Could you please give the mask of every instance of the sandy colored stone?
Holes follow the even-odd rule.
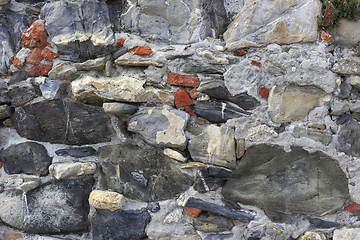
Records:
[[[339,26],[331,30],[330,33],[333,37],[334,38],[334,42],[336,45],[340,45],[342,47],[348,47],[348,48],[352,47],[357,44],[360,40],[360,21],[351,21],[347,19],[344,18],[339,20]]]
[[[306,233],[297,240],[326,240],[326,238],[324,234],[323,233],[313,232],[304,232]]]
[[[108,191],[93,190],[90,194],[89,199],[89,203],[94,207],[98,209],[104,209],[108,210],[113,211],[119,210],[123,208],[125,204],[125,197],[119,193]]]
[[[96,165],[97,164],[88,162],[89,163],[84,163],[76,162],[78,163],[73,162],[75,163],[59,163],[50,165],[49,170],[53,177],[59,180],[60,179],[68,178],[69,177],[85,175],[94,174],[96,169]]]
[[[236,158],[238,159],[244,155],[245,151],[245,139],[243,138],[239,138],[241,139],[237,139],[236,142]]]
[[[52,68],[50,72],[48,74],[50,79],[57,80],[72,80],[74,75],[77,71],[77,69],[69,62],[62,62],[62,63]]]
[[[165,148],[167,149],[164,149],[164,154],[168,156],[173,159],[174,159],[180,162],[186,162],[187,159],[179,152],[175,150],[169,148]]]
[[[339,60],[339,61],[335,63],[331,70],[336,73],[344,75],[353,74],[360,74],[360,58],[358,57],[350,57],[346,58],[343,58]]]
[[[344,227],[340,229],[335,229],[333,236],[333,240],[351,240],[360,239],[360,228],[350,228]]]
[[[183,164],[179,167],[182,169],[195,168],[204,168],[207,166],[203,163],[197,162],[188,162],[190,163]]]

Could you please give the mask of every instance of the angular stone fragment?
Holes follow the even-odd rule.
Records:
[[[125,204],[125,200],[124,196],[118,193],[114,192],[97,190],[93,190],[90,194],[89,199],[89,204],[98,209],[103,209],[113,211],[119,210],[123,208]]]
[[[340,229],[335,229],[335,230],[333,234],[333,240],[349,240],[356,239],[360,238],[360,228],[350,228],[344,227]]]
[[[210,121],[211,122],[220,123],[225,122],[229,119],[243,117],[247,117],[251,115],[251,113],[243,110],[235,105],[229,104],[224,102],[216,101],[204,101],[202,102],[197,102],[194,107],[194,111],[197,115]]]
[[[203,214],[198,217],[193,219],[194,226],[197,231],[208,232],[218,232],[229,231],[233,228],[234,224],[231,220],[225,217],[214,215]]]
[[[316,228],[324,229],[331,228],[337,228],[341,225],[338,223],[329,221],[325,221],[321,219],[317,218],[314,218],[308,217],[307,218],[312,225]]]
[[[94,163],[89,162],[85,163],[77,162],[68,162],[66,163],[59,163],[53,164],[49,167],[49,171],[53,177],[57,179],[58,180],[76,176],[89,175],[94,174],[96,169],[96,164]]]
[[[133,114],[137,112],[139,108],[138,106],[133,104],[127,103],[121,103],[114,102],[110,103],[105,103],[103,104],[103,108],[105,112],[111,114],[116,115]]]
[[[33,48],[34,47],[39,47],[45,44],[43,43],[46,42],[47,33],[45,27],[41,21],[37,21],[32,24],[29,29],[26,30],[22,37],[22,43],[23,47]]]
[[[29,71],[29,76],[44,76],[48,75],[48,72],[52,69],[52,65],[38,65],[34,67]]]
[[[13,112],[14,114],[14,108],[9,106],[5,104],[6,105],[0,105],[0,120],[10,117]]]
[[[16,110],[11,119],[19,135],[33,140],[64,144],[79,145],[91,144],[110,141],[113,131],[110,125],[110,118],[99,108],[78,103],[65,99],[61,100],[42,101],[24,106]]]
[[[97,152],[93,147],[89,146],[85,147],[76,147],[64,149],[60,149],[55,151],[56,154],[60,156],[69,156],[77,158],[87,157],[89,156],[93,156],[97,154]]]
[[[182,169],[198,168],[204,168],[208,167],[203,163],[197,162],[190,162],[188,163],[183,164],[179,167]]]
[[[167,82],[172,85],[188,87],[198,87],[200,84],[200,79],[197,77],[196,77],[189,75],[183,75],[172,73],[168,73],[168,77]]]
[[[56,58],[59,57],[59,54],[52,51],[48,49],[44,49],[41,51],[41,55],[45,60],[50,61],[54,61],[52,60]]]
[[[246,133],[246,139],[250,140],[251,141],[259,141],[263,140],[267,138],[274,137],[278,136],[278,134],[271,128],[264,124],[262,124],[262,125],[250,128]]]
[[[41,60],[42,62],[43,57],[41,55],[42,49],[38,48],[34,48],[32,52],[28,58],[26,62],[30,64],[36,65],[40,64]]]
[[[30,48],[22,48],[16,55],[14,58],[13,62],[14,66],[15,66],[20,70],[22,69],[26,62],[26,61],[30,55],[32,51]]]
[[[170,157],[171,158],[183,163],[186,162],[187,158],[178,151],[168,148],[164,149],[164,154]]]
[[[346,58],[343,58],[339,60],[339,61],[335,63],[331,70],[336,73],[343,75],[354,74],[360,74],[360,58],[358,57],[350,57]]]
[[[203,133],[195,137],[189,141],[188,148],[190,153],[193,160],[225,167],[232,169],[236,168],[235,144],[234,131],[226,127],[218,127],[215,125],[211,125],[203,130]]]
[[[93,71],[100,71],[105,69],[105,65],[107,60],[105,57],[101,57],[103,58],[100,58],[88,60],[82,63],[74,63],[74,67],[78,70]]]
[[[351,48],[358,44],[360,40],[360,22],[358,21],[352,21],[345,18],[343,18],[339,20],[339,26],[332,29],[330,33],[333,36],[334,40],[334,44],[343,47]]]
[[[99,159],[101,163],[101,168],[105,176],[106,183],[112,190],[120,193],[129,198],[136,199],[142,201],[155,201],[169,199],[186,190],[191,186],[193,182],[189,175],[182,173],[179,168],[179,163],[172,160],[163,153],[162,149],[156,148],[142,142],[132,142],[117,145],[101,147],[99,150]]]
[[[182,150],[186,147],[187,143],[187,139],[185,135],[184,130],[189,119],[189,114],[183,111],[172,109],[169,110],[165,108],[145,108],[140,110],[133,116],[129,122],[128,126],[128,130],[139,133],[143,137],[146,142],[155,146],[162,147],[168,147],[177,148]]]
[[[346,79],[346,81],[347,83],[351,85],[351,86],[356,88],[356,89],[360,90],[360,76],[354,75],[350,76]]]
[[[192,100],[188,94],[185,89],[179,89],[174,96],[175,104],[176,108],[179,108],[189,106],[192,104]]]
[[[273,210],[285,213],[317,216],[335,211],[342,207],[344,203],[349,197],[347,178],[335,160],[319,151],[312,153],[307,152],[300,147],[292,147],[290,152],[285,152],[282,147],[262,144],[248,148],[245,154],[242,158],[237,168],[230,176],[222,190],[222,195],[227,199],[245,204],[258,206],[267,210]]]
[[[1,156],[1,161],[4,166],[5,172],[9,174],[18,174],[23,173],[28,174],[39,175],[43,176],[48,174],[48,168],[52,162],[52,158],[48,156],[48,153],[46,149],[43,145],[33,142],[27,142],[13,145],[2,151]]]
[[[134,49],[129,50],[130,53],[131,51],[134,55],[145,56],[151,56],[153,52],[152,51],[150,47],[145,47],[139,46]]]
[[[115,64],[121,65],[124,66],[134,66],[145,67],[150,66],[163,67],[164,65],[163,63],[148,57],[144,57],[136,55],[134,55],[131,53],[127,53],[119,57],[115,60]]]
[[[350,120],[340,126],[339,131],[338,142],[336,146],[337,150],[340,151],[344,152],[349,155],[351,156],[360,157],[360,125],[356,120],[352,119],[350,119]]]
[[[246,0],[242,9],[236,16],[234,21],[229,25],[227,30],[224,34],[224,38],[226,42],[226,46],[229,51],[234,51],[240,48],[251,47],[257,47],[272,43],[287,44],[301,42],[314,42],[317,38],[317,16],[320,14],[321,6],[319,2],[315,0],[303,0],[295,1],[291,0],[283,1],[279,0],[273,1],[266,1],[254,2],[250,0]]]
[[[227,179],[231,172],[230,170],[213,166],[210,166],[210,167],[199,169],[196,175],[196,177],[194,187],[195,190],[201,193],[204,193],[210,191],[214,191],[220,187],[222,187]]]
[[[113,212],[105,210],[97,210],[91,219],[91,229],[93,240],[130,239],[144,239],[146,236],[145,229],[151,218],[150,214],[147,211],[133,210],[115,211]]]
[[[52,68],[50,72],[48,72],[48,75],[50,79],[57,80],[73,80],[74,77],[77,70],[70,62],[66,62],[66,61]]]
[[[360,212],[360,205],[358,203],[354,202],[353,203],[345,207],[345,210],[351,213],[357,214],[357,216]]]
[[[269,110],[269,115],[272,121],[276,123],[281,123],[295,121],[304,119],[307,115],[309,111],[316,107],[321,106],[325,103],[330,100],[331,94],[326,94],[321,90],[317,88],[308,86],[309,87],[301,87],[293,85],[285,86],[283,87],[274,85],[271,90],[268,98]]]

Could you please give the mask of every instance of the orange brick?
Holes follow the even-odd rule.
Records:
[[[354,202],[353,203],[349,205],[344,209],[347,211],[351,213],[355,213],[355,214],[359,215],[360,211],[360,205],[358,203]]]
[[[43,58],[41,55],[42,50],[39,48],[34,48],[32,52],[28,58],[27,61],[27,63],[35,65],[39,65]]]
[[[198,89],[194,88],[189,92],[192,99],[197,99],[199,96],[196,90]]]
[[[122,47],[124,43],[126,40],[124,39],[120,39],[117,41],[117,45],[121,47]]]
[[[54,61],[52,60],[56,58],[59,57],[59,54],[51,51],[52,50],[47,49],[43,49],[41,52],[41,56],[45,59],[49,61]]]
[[[174,99],[175,97],[175,104],[177,108],[179,108],[189,106],[192,104],[192,100],[185,90],[186,89],[181,89],[175,94]]]
[[[10,234],[4,234],[5,239],[3,240],[11,240],[22,239],[22,235],[18,233],[14,233]]]
[[[185,213],[190,216],[196,218],[201,212],[201,210],[194,208],[189,208],[185,210]]]
[[[130,52],[134,52],[134,55],[145,56],[151,56],[152,52],[153,53],[150,47],[146,47],[138,46],[138,47],[129,51]]]
[[[12,64],[20,70],[24,67],[23,66],[20,60],[15,56],[13,62],[12,60]]]
[[[168,78],[167,82],[172,85],[188,87],[198,87],[200,84],[200,79],[197,77],[196,77],[189,75],[183,75],[172,73],[168,73]]]

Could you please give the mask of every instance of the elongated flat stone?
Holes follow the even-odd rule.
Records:
[[[336,73],[345,75],[354,74],[360,74],[360,58],[358,57],[351,57],[347,58],[344,58],[335,63],[331,70]]]

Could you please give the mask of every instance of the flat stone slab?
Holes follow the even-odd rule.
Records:
[[[264,209],[293,214],[315,215],[319,216],[327,213],[331,213],[341,208],[345,202],[349,197],[347,178],[335,160],[319,151],[310,153],[298,146],[292,147],[291,152],[285,152],[281,146],[275,146],[262,144],[256,146],[250,147],[242,158],[237,168],[230,176],[222,190],[222,195],[227,199],[245,204],[257,206]]]

